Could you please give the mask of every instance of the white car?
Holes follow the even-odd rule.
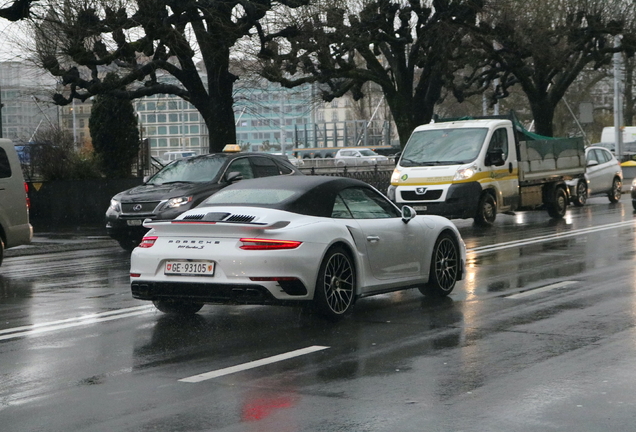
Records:
[[[358,149],[342,149],[337,152],[334,158],[336,166],[358,166],[369,165],[384,164],[388,163],[388,157],[380,155],[367,148],[360,148]]]
[[[308,305],[332,320],[350,313],[356,299],[386,292],[416,287],[424,294],[446,297],[463,276],[466,257],[465,245],[455,225],[446,219],[438,216],[417,216],[415,211],[406,205],[401,211],[378,191],[364,182],[347,178],[320,176],[297,176],[293,178],[273,177],[242,181],[226,188],[207,199],[199,206],[184,213],[172,221],[147,222],[143,225],[151,229],[131,255],[131,289],[134,298],[152,301],[161,312],[188,314],[199,312],[203,304],[255,304]]]
[[[615,203],[620,200],[622,189],[623,173],[619,162],[608,149],[598,146],[590,146],[585,149],[587,164],[585,176],[585,180],[580,179],[572,180],[567,182],[569,188],[572,201],[576,206],[582,206],[586,203],[589,196],[602,194],[606,194],[610,202]]]

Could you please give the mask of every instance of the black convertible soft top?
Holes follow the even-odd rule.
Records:
[[[373,188],[366,183],[355,179],[341,177],[323,176],[274,176],[263,178],[244,180],[227,187],[220,193],[209,198],[203,205],[208,204],[222,206],[250,206],[271,208],[283,210],[305,215],[323,217],[331,217],[335,199],[338,193],[344,189],[351,187]],[[246,194],[244,199],[233,199],[237,197],[244,197],[238,192],[242,190],[269,190],[282,190],[292,192],[291,196],[279,202],[268,204],[252,201],[253,194]],[[232,194],[232,202],[223,202],[220,198],[228,196]]]

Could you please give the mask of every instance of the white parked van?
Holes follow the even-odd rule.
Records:
[[[0,139],[0,265],[3,261],[4,249],[30,243],[33,233],[33,229],[29,222],[27,186],[24,180],[18,156],[13,143],[7,139]]]

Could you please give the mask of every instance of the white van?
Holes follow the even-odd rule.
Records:
[[[27,185],[24,180],[17,152],[12,142],[7,139],[0,139],[0,265],[3,261],[4,249],[30,243],[33,235],[33,229],[29,222],[29,203],[27,195]]]
[[[621,128],[623,132],[623,143],[629,143],[636,142],[636,126],[628,126]],[[604,127],[602,131],[601,138],[601,143],[615,143],[615,136],[614,127]]]

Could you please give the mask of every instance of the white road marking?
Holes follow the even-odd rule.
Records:
[[[523,291],[519,293],[504,297],[508,299],[516,299],[523,298],[537,294],[547,291],[572,285],[578,283],[578,281],[564,281],[549,285],[535,289],[530,289],[526,291]]]
[[[541,236],[525,239],[472,248],[467,250],[467,253],[474,255],[489,253],[501,250],[529,245],[539,243],[560,240],[566,238],[597,232],[623,227],[634,226],[636,221],[631,220],[622,222],[599,226],[574,230],[563,233],[559,233]]]
[[[330,348],[326,346],[319,346],[315,345],[309,347],[289,352],[234,366],[184,378],[179,380],[179,382],[196,383],[207,380],[251,369],[300,356]]]
[[[17,327],[8,329],[0,330],[0,341],[15,338],[36,335],[69,328],[91,325],[97,323],[109,321],[146,314],[157,310],[151,305],[141,306],[100,313],[89,314],[67,319]]]

